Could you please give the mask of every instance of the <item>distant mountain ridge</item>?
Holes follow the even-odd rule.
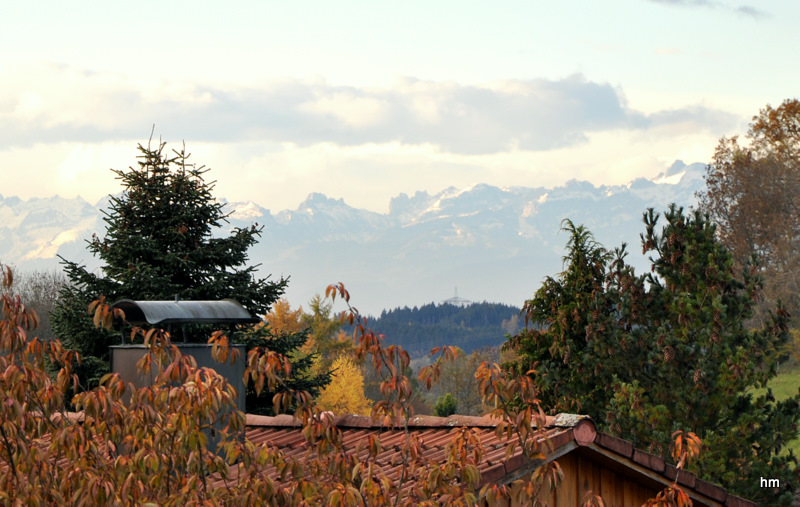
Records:
[[[686,207],[696,204],[695,192],[704,188],[705,165],[677,162],[653,179],[638,178],[627,185],[599,186],[573,179],[556,188],[498,187],[482,183],[459,189],[451,187],[432,195],[423,191],[392,197],[387,214],[350,207],[344,201],[313,192],[295,209],[274,213],[254,202],[226,202],[232,228],[257,224],[265,226],[260,243],[251,250],[250,263],[261,264],[262,273],[291,277],[287,296],[294,306],[304,304],[316,293],[322,293],[328,284],[343,281],[353,296],[353,303],[365,313],[379,314],[382,309],[438,302],[450,296],[456,285],[466,299],[520,305],[535,292],[544,277],[561,272],[566,236],[559,233],[562,220],[569,217],[575,224],[585,224],[606,247],[613,248],[624,242],[630,243],[631,262],[640,269],[646,266],[637,240],[643,229],[640,217],[649,206],[663,212],[671,202]],[[101,236],[106,232],[100,210],[108,207],[108,197],[93,206],[79,198],[41,198],[26,200],[0,196],[0,261],[26,269],[57,268],[57,254],[96,269],[100,264],[86,251],[85,240],[95,233]]]

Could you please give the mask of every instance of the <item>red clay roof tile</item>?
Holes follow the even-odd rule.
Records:
[[[664,473],[666,463],[664,459],[658,456],[636,449],[633,450],[633,461],[659,473]]]
[[[721,487],[696,478],[694,474],[665,463],[662,458],[634,448],[631,442],[596,431],[594,424],[588,417],[569,414],[561,414],[546,419],[544,427],[535,431],[536,441],[549,443],[540,450],[547,454],[554,452],[573,441],[587,451],[617,456],[620,463],[627,459],[652,471],[671,481],[678,475],[678,484],[704,496],[732,507],[751,507],[757,504],[729,494]],[[446,460],[447,447],[461,427],[469,428],[481,441],[485,453],[478,466],[481,475],[481,484],[500,482],[529,463],[518,445],[519,439],[514,432],[509,442],[504,435],[498,437],[495,432],[499,420],[486,417],[456,416],[444,418],[428,416],[414,416],[409,422],[407,430],[422,440],[424,456],[434,461]],[[396,479],[399,469],[394,465],[400,457],[399,452],[405,441],[405,428],[389,427],[372,421],[369,417],[348,415],[333,418],[337,428],[342,431],[342,443],[344,452],[362,461],[367,459],[370,451],[358,448],[367,442],[370,436],[379,436],[382,451],[374,462],[378,466],[388,468],[385,472],[390,479]],[[264,445],[279,449],[287,456],[302,462],[311,447],[303,435],[301,422],[288,415],[270,417],[247,414],[246,419],[246,437],[257,446]],[[278,480],[274,466],[265,466],[264,473]],[[82,422],[82,414],[69,414],[70,419]],[[517,445],[509,458],[506,454],[509,445]],[[232,467],[231,477],[238,476],[238,468]],[[403,489],[412,488],[414,484],[406,484]]]
[[[513,432],[511,440],[496,435],[495,430],[500,421],[487,416],[479,417],[455,415],[446,418],[422,415],[411,417],[407,429],[419,438],[425,446],[424,456],[435,461],[446,460],[446,448],[460,427],[468,427],[479,437],[485,452],[479,466],[482,484],[499,482],[529,462],[518,446],[508,459],[505,454],[509,445],[516,445],[519,440]],[[674,480],[677,469],[660,457],[634,448],[630,442],[597,431],[591,419],[586,416],[571,414],[559,414],[545,418],[545,426],[536,430],[537,441],[548,443],[541,450],[547,454],[555,451],[572,441],[581,446],[603,453],[609,452],[643,466],[670,481]],[[405,429],[387,426],[363,416],[346,415],[334,417],[334,423],[343,433],[342,443],[346,453],[356,453],[357,446],[371,435],[380,436],[382,451],[374,463],[391,469],[385,472],[390,479],[396,479],[398,470],[393,466],[399,458],[399,452],[405,440]],[[273,417],[247,415],[247,437],[256,444],[267,443],[280,449],[291,456],[299,458],[309,448],[300,430],[301,422],[285,415]],[[678,479],[679,484],[712,499],[734,507],[755,506],[753,502],[728,494],[723,488],[699,479],[691,473],[681,469]],[[363,450],[357,454],[358,459],[366,459],[368,452]],[[414,484],[407,484],[403,489],[411,488]]]

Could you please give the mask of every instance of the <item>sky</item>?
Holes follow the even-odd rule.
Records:
[[[598,184],[620,185],[639,177],[653,178],[679,158],[687,163],[708,162],[720,137],[746,133],[748,122],[762,108],[797,96],[800,69],[791,58],[799,40],[800,3],[795,0],[597,0],[465,2],[437,1],[220,1],[164,2],[4,2],[0,26],[0,195],[21,197],[80,196],[91,202],[122,190],[109,168],[124,169],[136,163],[136,144],[164,140],[169,148],[186,147],[195,163],[209,167],[216,195],[235,202],[251,200],[271,210],[294,209],[310,192],[320,192],[358,207],[386,213],[392,196],[484,183],[500,186],[554,187],[574,178]]]

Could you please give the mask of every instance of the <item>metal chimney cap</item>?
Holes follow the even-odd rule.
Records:
[[[124,313],[128,322],[135,325],[154,325],[208,323],[243,324],[260,322],[259,318],[254,317],[239,303],[233,299],[192,301],[184,300],[149,301],[139,301],[124,299],[111,304],[111,309],[120,308]]]

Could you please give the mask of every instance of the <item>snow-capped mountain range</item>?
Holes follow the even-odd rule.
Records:
[[[561,271],[567,236],[559,230],[565,217],[592,230],[596,239],[610,249],[627,241],[632,265],[644,270],[648,264],[642,255],[638,236],[643,231],[642,214],[649,206],[663,212],[671,202],[688,208],[696,203],[695,192],[704,188],[704,164],[686,165],[678,160],[665,172],[650,180],[641,178],[622,186],[599,186],[574,180],[556,188],[497,187],[481,183],[461,189],[451,187],[433,195],[421,191],[411,196],[401,194],[391,199],[387,215],[350,207],[344,201],[313,192],[295,209],[274,213],[252,202],[228,202],[230,227],[244,227],[256,223],[264,226],[260,243],[250,251],[250,262],[261,265],[262,274],[290,277],[287,295],[293,306],[304,304],[331,283],[345,282],[354,303],[363,313],[378,314],[383,309],[437,302],[452,296],[456,287],[461,298],[519,305],[532,296],[546,275],[554,276]],[[24,269],[58,269],[57,254],[96,269],[100,263],[87,252],[84,241],[94,233],[103,236],[106,227],[100,210],[108,208],[108,197],[93,205],[79,198],[38,198],[27,200],[0,196],[0,261]]]

